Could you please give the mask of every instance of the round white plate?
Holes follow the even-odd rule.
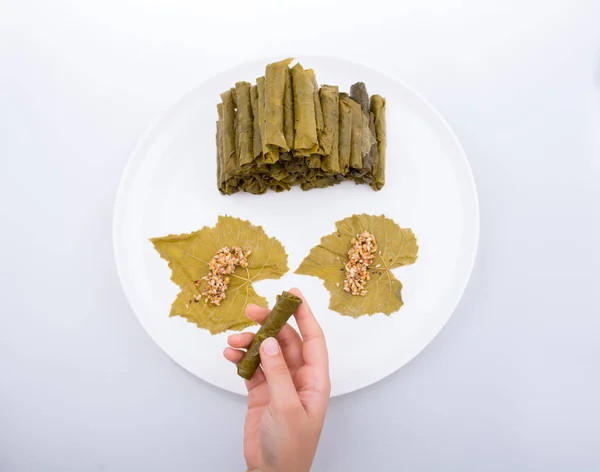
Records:
[[[303,291],[325,332],[330,355],[332,395],[341,395],[375,383],[405,365],[429,343],[448,320],[463,294],[475,259],[479,228],[478,202],[474,180],[465,155],[455,135],[439,113],[417,93],[399,81],[364,66],[335,58],[299,57],[300,63],[315,70],[320,84],[336,84],[346,92],[354,81],[365,81],[369,92],[383,95],[387,101],[387,184],[380,193],[347,181],[336,187],[302,192],[298,187],[283,193],[219,195],[215,181],[215,135],[216,107],[220,93],[241,80],[252,81],[264,73],[265,60],[247,63],[217,75],[190,92],[145,134],[130,158],[117,195],[114,218],[114,251],[121,281],[132,308],[149,335],[175,362],[205,381],[230,391],[245,395],[245,388],[234,367],[221,357],[227,334],[213,336],[180,317],[169,318],[170,306],[179,290],[170,279],[170,270],[149,241],[150,237],[189,232],[215,224],[218,215],[232,215],[263,226],[268,235],[278,238],[288,251],[290,271],[282,279],[257,282],[255,288],[273,304],[276,294],[295,286]],[[420,249],[417,263],[393,271],[403,284],[404,308],[388,317],[382,314],[354,319],[328,310],[329,295],[318,278],[292,274],[320,237],[334,231],[334,221],[362,212],[385,215],[415,232]]]

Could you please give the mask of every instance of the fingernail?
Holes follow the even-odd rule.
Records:
[[[262,344],[263,350],[266,354],[272,356],[278,354],[279,350],[279,347],[277,342],[276,339],[271,337],[264,340]]]

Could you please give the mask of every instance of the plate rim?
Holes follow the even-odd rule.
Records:
[[[121,175],[113,204],[112,219],[112,236],[113,256],[120,284],[130,308],[147,335],[165,354],[171,361],[200,380],[212,386],[228,392],[243,396],[247,395],[222,386],[199,376],[175,360],[151,335],[134,306],[123,275],[123,268],[120,262],[120,251],[118,240],[118,222],[124,210],[123,198],[126,190],[126,182],[131,178],[134,167],[138,167],[144,158],[142,151],[147,146],[162,123],[167,121],[192,94],[206,83],[241,66],[257,62],[268,63],[280,58],[269,57],[258,57],[242,62],[211,75],[194,86],[163,112],[159,114],[141,134],[134,148],[129,155]],[[380,378],[369,384],[344,390],[330,397],[335,397],[349,394],[375,384],[395,373],[411,362],[428,347],[446,325],[456,310],[470,282],[479,250],[480,234],[480,203],[475,178],[464,148],[453,129],[441,113],[431,102],[415,89],[394,75],[364,64],[338,56],[315,54],[299,54],[286,57],[300,57],[304,59],[317,58],[321,60],[330,60],[341,61],[367,69],[398,83],[415,96],[438,120],[456,148],[461,162],[466,170],[466,175],[473,198],[475,231],[472,251],[467,270],[461,284],[462,288],[453,301],[447,317],[439,326],[424,345],[399,367],[384,370]]]

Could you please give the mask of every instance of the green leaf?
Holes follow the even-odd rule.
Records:
[[[362,315],[380,313],[389,315],[399,310],[403,304],[401,292],[402,284],[392,273],[392,269],[413,263],[417,260],[418,246],[415,236],[411,229],[403,229],[392,220],[383,215],[379,216],[360,214],[342,220],[335,223],[337,231],[321,238],[320,244],[314,247],[295,272],[299,274],[315,276],[321,278],[330,294],[330,309],[344,315],[356,318]],[[368,293],[365,297],[352,295],[343,290],[345,275],[345,266],[348,260],[348,252],[351,247],[351,239],[366,230],[374,236],[378,246],[378,252],[369,268],[371,279],[366,286]]]
[[[188,234],[172,235],[150,239],[161,257],[167,261],[172,272],[171,279],[182,289],[172,304],[170,316],[181,316],[201,328],[206,329],[215,334],[230,330],[240,331],[254,324],[244,313],[246,305],[252,303],[267,308],[267,300],[255,292],[252,282],[265,279],[278,279],[288,271],[287,261],[288,257],[283,246],[277,239],[268,237],[262,227],[253,225],[247,221],[227,216],[219,216],[218,221],[214,228],[206,227]],[[252,253],[248,258],[249,266],[245,268],[238,267],[231,277],[226,297],[219,306],[214,306],[203,301],[194,302],[194,298],[203,291],[204,283],[199,288],[194,282],[203,278],[209,273],[208,263],[218,250],[224,247],[238,246],[244,249],[251,249]]]

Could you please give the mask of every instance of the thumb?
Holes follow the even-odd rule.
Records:
[[[276,338],[271,337],[264,340],[261,344],[260,349],[261,365],[266,377],[272,403],[275,408],[286,408],[300,405],[300,401],[290,373]]]

